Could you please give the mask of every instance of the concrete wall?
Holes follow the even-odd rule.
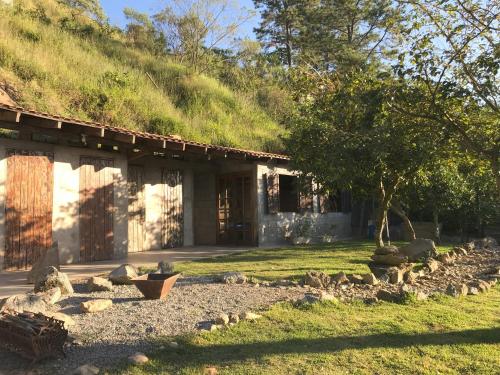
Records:
[[[16,140],[0,139],[0,260],[2,264],[5,248],[5,186],[7,175],[7,167],[6,150],[11,148],[22,150],[32,150],[50,152],[54,154],[53,208],[53,240],[58,242],[61,263],[71,263],[80,261],[79,212],[79,168],[81,156],[88,156],[108,158],[114,159],[114,166],[112,170],[114,181],[114,202],[115,206],[113,227],[114,233],[114,258],[121,258],[127,254],[127,218],[128,204],[126,180],[127,168],[127,161],[124,155],[81,148],[77,148],[25,141]]]
[[[334,236],[337,238],[345,238],[351,236],[351,215],[342,213],[330,213],[322,214],[318,212],[317,195],[313,196],[313,202],[314,212],[302,214],[293,212],[280,212],[276,214],[266,214],[267,203],[266,199],[265,182],[263,176],[272,172],[287,175],[294,175],[293,171],[286,168],[273,166],[275,165],[258,163],[256,167],[257,195],[258,237],[259,246],[267,246],[282,245],[287,243],[286,235],[292,227],[302,220],[307,220],[311,222],[312,226],[311,235],[314,242],[320,242],[323,235]]]

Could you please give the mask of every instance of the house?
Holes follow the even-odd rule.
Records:
[[[56,240],[61,263],[87,262],[125,257],[127,253],[195,245],[270,246],[286,243],[286,235],[306,219],[310,237],[319,238],[326,234],[341,237],[350,236],[350,213],[327,206],[323,197],[298,194],[295,172],[290,170],[287,157],[283,155],[224,147],[184,140],[176,136],[162,136],[42,113],[4,104],[0,104],[0,262],[0,269],[14,270],[29,268]]]

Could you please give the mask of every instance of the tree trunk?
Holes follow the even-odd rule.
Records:
[[[397,214],[403,221],[407,231],[411,241],[416,239],[416,235],[414,229],[408,216],[403,209],[401,203],[397,200],[393,200],[392,199],[390,208],[391,208],[393,212]]]
[[[434,236],[437,243],[441,242],[440,241],[440,237],[439,220],[439,214],[437,209],[435,207],[433,210],[433,214],[434,232]]]
[[[379,183],[379,188],[378,201],[379,205],[376,218],[376,227],[375,240],[377,247],[384,247],[383,233],[386,222],[387,211],[388,211],[392,197],[400,181],[399,178],[394,185],[389,187],[386,191],[382,179]]]

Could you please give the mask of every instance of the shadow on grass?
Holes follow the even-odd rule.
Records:
[[[243,361],[249,359],[258,359],[264,356],[275,355],[300,354],[328,354],[350,349],[387,348],[397,349],[410,347],[483,344],[500,344],[500,327],[494,328],[469,330],[439,333],[403,334],[391,334],[387,333],[362,336],[342,336],[311,339],[291,339],[279,341],[246,343],[242,344],[228,344],[205,346],[200,346],[186,342],[181,349],[174,352],[158,352],[155,356],[158,363],[176,363],[176,368],[180,368],[213,364],[226,365]]]

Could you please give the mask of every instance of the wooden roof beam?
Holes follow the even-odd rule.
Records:
[[[0,121],[8,122],[14,124],[19,123],[21,115],[21,112],[12,111],[3,109],[0,109]]]

